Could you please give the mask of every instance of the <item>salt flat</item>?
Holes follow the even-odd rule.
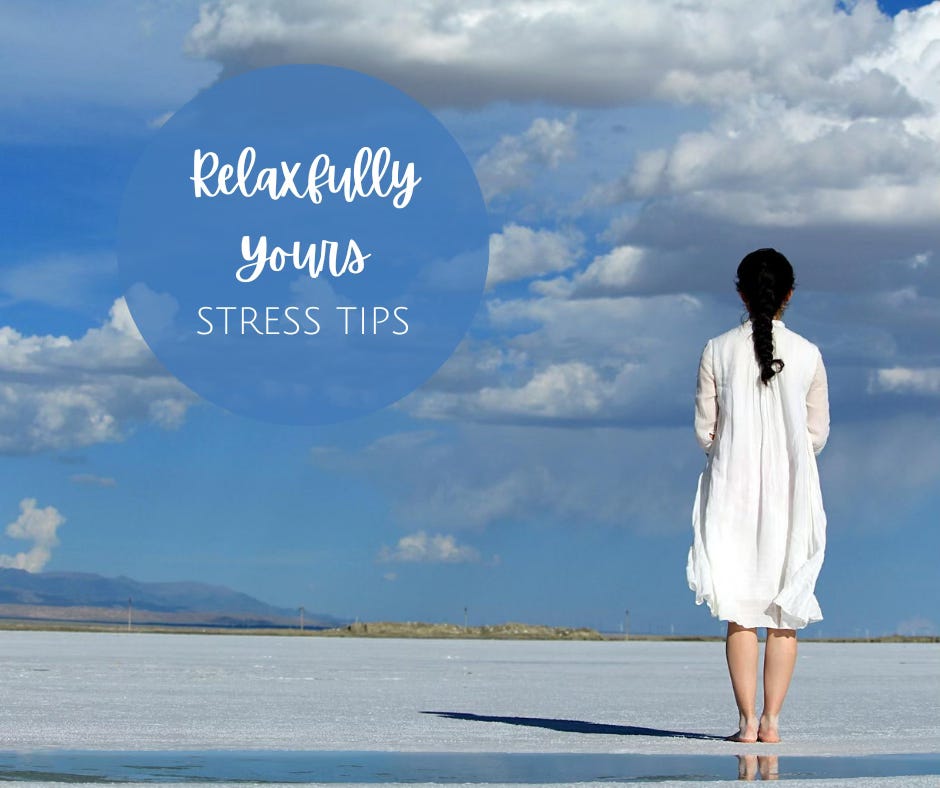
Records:
[[[802,643],[796,672],[780,728],[785,739],[780,745],[745,745],[670,734],[725,735],[737,727],[721,643],[432,640],[114,633],[8,632],[0,632],[0,750],[44,749],[163,750],[242,749],[705,754],[854,755],[940,751],[940,644],[850,644]],[[939,780],[908,777],[904,785],[938,784]],[[894,784],[859,780],[852,785]],[[818,785],[841,785],[843,781],[821,781]]]

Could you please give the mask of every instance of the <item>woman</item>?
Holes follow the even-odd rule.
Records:
[[[781,317],[794,289],[793,269],[784,255],[772,248],[761,248],[746,255],[738,266],[736,287],[748,311],[748,319],[739,326],[707,341],[700,360],[695,403],[695,433],[708,458],[698,482],[693,511],[693,543],[688,555],[687,578],[698,604],[706,601],[713,616],[727,621],[726,656],[739,716],[739,730],[727,739],[742,742],[779,742],[778,721],[797,655],[796,630],[823,618],[813,591],[824,557],[826,521],[815,460],[830,434],[826,371],[818,347],[785,326]],[[763,712],[757,717],[758,626],[767,628],[763,675]]]

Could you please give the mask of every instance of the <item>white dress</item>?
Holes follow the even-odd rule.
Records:
[[[786,366],[765,385],[760,380],[749,321],[707,341],[701,357],[696,391],[695,434],[708,459],[699,478],[692,515],[693,543],[688,553],[687,578],[698,604],[706,602],[713,616],[749,627],[798,629],[823,618],[813,590],[824,558],[826,524],[816,460],[829,436],[829,411],[826,373],[818,346],[773,320],[774,358],[781,358]]]

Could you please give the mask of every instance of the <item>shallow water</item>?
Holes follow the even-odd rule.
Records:
[[[565,783],[595,781],[624,782],[659,780],[806,779],[928,775],[940,774],[940,753],[852,757],[665,755],[570,753],[481,753],[338,751],[276,751],[254,750],[220,751],[107,751],[57,750],[53,751],[0,752],[0,780],[74,782],[212,782],[383,783],[432,782],[443,783]]]

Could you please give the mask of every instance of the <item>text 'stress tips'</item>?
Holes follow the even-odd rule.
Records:
[[[118,238],[119,271],[130,313],[151,350],[169,371],[201,397],[231,411],[260,420],[288,424],[326,424],[365,415],[400,400],[430,378],[450,356],[466,332],[480,303],[487,273],[489,225],[483,198],[470,163],[452,136],[428,110],[394,87],[357,71],[320,65],[293,65],[261,69],[227,79],[201,93],[167,120],[143,153],[129,180],[121,209]]]

